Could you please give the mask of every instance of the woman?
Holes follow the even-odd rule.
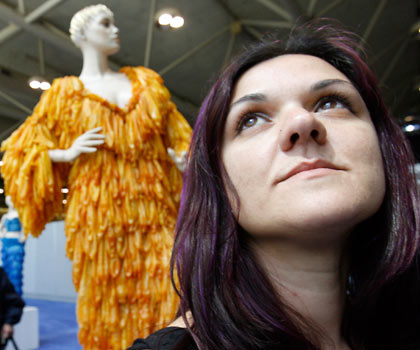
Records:
[[[166,150],[171,147],[179,156],[189,147],[190,127],[172,102],[160,76],[151,70],[143,67],[123,67],[120,72],[113,72],[108,65],[108,56],[119,50],[118,30],[114,24],[113,14],[105,5],[95,5],[84,8],[73,16],[70,27],[72,39],[83,53],[83,68],[79,77],[71,76],[56,79],[35,108],[34,112],[25,122],[1,147],[5,152],[2,170],[6,187],[19,213],[25,234],[39,235],[47,222],[51,221],[57,212],[63,212],[61,187],[68,187],[65,223],[67,242],[66,251],[73,264],[73,280],[78,293],[77,310],[80,343],[88,350],[122,349],[128,347],[138,335],[145,336],[167,325],[174,317],[178,304],[177,294],[170,286],[169,264],[182,181],[181,173]]]
[[[214,85],[204,102],[195,127],[184,184],[172,262],[180,296],[182,320],[144,340],[138,339],[131,349],[329,349],[405,349],[419,349],[419,282],[417,266],[419,240],[417,191],[411,165],[411,153],[401,133],[384,104],[375,78],[359,54],[357,38],[335,25],[321,22],[303,25],[292,31],[284,41],[268,40],[249,47],[228,66]]]

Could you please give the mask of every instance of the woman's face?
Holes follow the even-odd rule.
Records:
[[[101,11],[92,18],[90,20],[86,26],[84,31],[85,37],[84,44],[89,45],[108,55],[118,52],[120,45],[118,34],[118,28],[114,24],[114,19],[113,14]]]
[[[239,219],[241,226],[251,234],[289,238],[303,237],[316,239],[323,235],[338,237],[337,232],[348,233],[356,225],[376,212],[382,203],[385,191],[384,170],[377,136],[368,111],[360,95],[347,77],[328,63],[314,56],[293,54],[280,56],[258,64],[244,73],[235,86],[223,136],[222,157],[228,175],[237,192],[240,204]]]

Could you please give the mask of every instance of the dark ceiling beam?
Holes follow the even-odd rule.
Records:
[[[288,13],[290,13],[293,18],[293,23],[302,22],[308,21],[309,17],[308,13],[304,11],[304,10],[298,3],[298,1],[294,0],[283,0],[283,2],[284,6]]]
[[[308,7],[306,11],[308,16],[311,17],[314,15],[314,11],[317,1],[318,0],[310,0],[310,4],[309,2]]]
[[[344,1],[342,0],[335,0],[328,5],[322,9],[317,13],[316,14],[317,17],[322,17],[327,13],[339,5]]]
[[[409,39],[405,39],[402,43],[384,72],[381,77],[379,83],[381,85],[383,85],[386,81],[396,66],[398,62],[405,50],[410,40]]]
[[[150,67],[150,60],[152,44],[153,34],[154,20],[156,5],[156,0],[151,0],[150,2],[150,6],[148,24],[146,40],[145,56],[144,61],[144,66],[146,67]]]
[[[240,22],[241,20],[230,8],[226,3],[224,0],[217,0],[217,2],[223,9],[233,20],[233,22]],[[261,38],[262,34],[260,32],[253,28],[248,26],[242,26],[242,27],[247,35],[255,39]]]
[[[206,40],[202,42],[178,58],[173,61],[165,67],[158,71],[159,75],[163,75],[167,73],[174,68],[185,61],[203,48],[207,46],[225,33],[230,29],[229,25],[220,30],[214,34],[209,38]]]
[[[0,91],[0,98],[1,98],[7,101],[11,104],[24,112],[28,114],[32,114],[32,110],[5,92],[1,90]]]
[[[264,6],[280,16],[289,22],[293,22],[295,18],[292,13],[291,13],[287,10],[281,6],[277,4],[271,0],[255,0]]]
[[[368,38],[377,22],[387,2],[387,0],[381,0],[377,7],[376,8],[361,38],[361,43],[366,43]]]
[[[294,25],[290,22],[286,21],[278,21],[264,20],[260,20],[244,19],[240,21],[241,24],[259,27],[283,28],[290,28]]]
[[[30,34],[35,36],[64,51],[80,58],[81,58],[81,54],[78,48],[73,45],[70,39],[65,40],[61,37],[55,34],[46,28],[42,25],[37,23],[27,23],[24,17],[9,7],[2,3],[0,3],[0,19],[12,23]]]

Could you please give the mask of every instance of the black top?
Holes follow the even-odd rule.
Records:
[[[0,326],[6,323],[12,325],[17,323],[20,319],[22,314],[25,303],[16,292],[6,273],[2,267],[0,267]]]
[[[144,350],[148,349],[153,350],[198,350],[196,345],[188,331],[184,328],[174,327],[169,327],[160,330],[154,333],[145,339],[138,338],[128,350]]]

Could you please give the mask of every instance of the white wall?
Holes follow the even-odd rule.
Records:
[[[23,291],[24,297],[33,298],[38,298],[62,301],[76,301],[76,293],[72,281],[71,272],[72,264],[65,254],[65,243],[66,239],[64,231],[64,221],[56,221],[48,224],[42,234],[37,238],[29,237],[25,246],[25,255],[23,276]]]

